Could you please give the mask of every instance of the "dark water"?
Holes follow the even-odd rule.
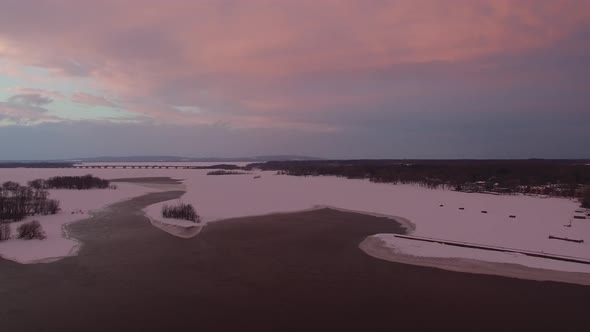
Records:
[[[459,273],[387,262],[370,257],[358,249],[358,245],[367,235],[383,232],[403,232],[397,224],[386,219],[326,209],[310,212],[239,219],[211,224],[197,238],[186,240],[173,237],[151,226],[139,211],[146,205],[180,196],[182,191],[152,194],[116,205],[93,219],[70,225],[71,234],[85,242],[80,255],[49,264],[22,265],[0,260],[0,331],[281,331],[285,330],[322,331],[354,330],[362,331],[436,328],[440,330],[549,330],[554,331],[585,330],[590,320],[590,287]]]

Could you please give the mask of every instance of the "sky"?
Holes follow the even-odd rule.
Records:
[[[73,158],[101,156],[172,155],[195,157],[229,157],[288,154],[335,158],[590,158],[590,0],[196,0],[100,0],[0,0],[0,160]]]

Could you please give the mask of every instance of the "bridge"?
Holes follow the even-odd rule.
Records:
[[[206,169],[211,167],[209,166],[193,166],[171,165],[72,165],[70,166],[65,166],[66,168],[87,169]]]

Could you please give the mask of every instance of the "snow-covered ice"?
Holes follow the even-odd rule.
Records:
[[[365,180],[351,180],[334,177],[296,177],[275,175],[271,172],[258,172],[262,177],[254,180],[252,176],[206,176],[197,172],[186,177],[187,193],[181,198],[184,202],[193,204],[205,222],[245,216],[260,215],[276,212],[300,211],[319,205],[336,207],[360,212],[402,217],[414,224],[413,235],[557,254],[590,259],[590,221],[571,219],[579,205],[578,202],[569,199],[532,197],[520,195],[498,195],[465,193],[443,190],[432,190],[412,185],[398,185],[371,183]],[[556,261],[511,255],[509,260],[503,255],[491,254],[465,249],[460,251],[446,246],[437,248],[438,256],[447,257],[451,256],[500,262],[514,262],[523,261],[523,265],[553,269],[579,270],[574,263],[566,264]],[[425,251],[415,246],[403,246],[405,254],[428,255],[430,251]],[[154,219],[158,218],[163,202],[146,208],[146,212]],[[586,240],[582,244],[548,239],[549,235]],[[572,227],[564,227],[571,222]]]
[[[374,236],[384,242],[384,246],[390,248],[394,254],[398,254],[422,257],[439,258],[459,258],[493,262],[517,264],[533,268],[549,269],[549,268],[562,271],[590,273],[590,265],[582,264],[573,262],[554,260],[549,260],[545,258],[533,257],[523,254],[518,253],[493,251],[461,247],[432,242],[419,241],[396,237],[391,234],[377,234]]]
[[[497,195],[457,192],[445,190],[432,190],[413,185],[398,185],[375,183],[365,180],[352,180],[335,177],[294,177],[259,171],[249,175],[207,176],[207,170],[159,169],[2,169],[0,173],[0,180],[14,180],[22,182],[36,178],[45,178],[56,175],[81,175],[90,173],[103,178],[156,177],[166,176],[177,179],[182,179],[187,191],[180,200],[194,205],[204,223],[230,218],[309,209],[319,205],[382,215],[403,217],[411,222],[415,228],[412,235],[534,251],[590,259],[590,220],[574,219],[575,210],[579,209],[579,202],[570,199],[533,197],[520,195]],[[466,250],[458,254],[456,248],[440,247],[433,250],[400,244],[400,250],[412,255],[429,255],[434,251],[441,257],[457,256],[494,261],[505,262],[507,258]],[[150,218],[169,224],[167,220],[161,219],[161,207],[164,202],[147,207],[145,211]],[[565,269],[563,265],[551,260],[540,260],[537,266],[549,269]],[[585,243],[576,243],[548,239],[549,235],[581,239]],[[514,256],[510,261],[528,265],[523,258]]]

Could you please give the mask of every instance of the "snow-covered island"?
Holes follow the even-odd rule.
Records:
[[[199,234],[204,225],[201,223],[201,219],[191,204],[187,204],[177,199],[174,204],[166,203],[162,206],[159,216],[153,209],[153,207],[144,209],[144,210],[152,225],[172,235],[182,238],[191,238]]]

